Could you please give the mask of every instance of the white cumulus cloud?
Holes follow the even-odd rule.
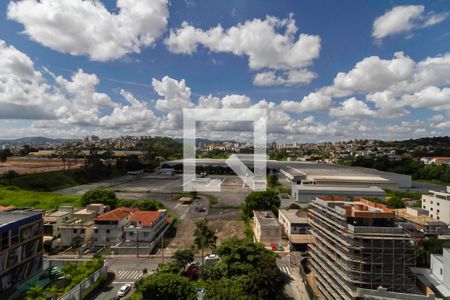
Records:
[[[139,53],[141,48],[151,46],[161,35],[167,26],[168,14],[168,0],[117,0],[117,13],[109,12],[101,1],[65,0],[24,0],[20,1],[11,1],[8,6],[7,17],[24,25],[24,33],[33,40],[45,46],[60,52],[76,55],[88,55],[92,60],[103,61],[114,60],[131,53]]]
[[[388,36],[403,33],[407,33],[416,28],[421,28],[434,25],[443,21],[448,17],[448,13],[436,14],[432,12],[425,14],[425,7],[422,5],[406,5],[404,6],[397,6],[388,11],[383,15],[374,20],[372,36],[378,40]]]

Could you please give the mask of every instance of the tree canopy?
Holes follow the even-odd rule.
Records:
[[[157,272],[147,277],[136,285],[137,290],[141,294],[143,299],[177,300],[191,300],[197,299],[195,289],[188,278],[177,274]]]
[[[280,206],[281,202],[276,192],[272,190],[265,191],[260,191],[252,192],[246,197],[245,202],[243,208],[243,215],[247,217],[253,217],[253,210],[270,210],[277,214],[278,209]]]
[[[88,191],[82,196],[81,201],[81,206],[85,206],[91,203],[101,203],[105,205],[109,205],[112,209],[116,208],[118,203],[118,200],[114,192],[100,189],[94,189]]]

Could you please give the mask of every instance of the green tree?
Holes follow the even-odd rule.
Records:
[[[300,205],[299,205],[295,203],[291,203],[288,208],[289,209],[301,209]]]
[[[10,150],[8,149],[4,149],[0,150],[0,162],[6,162],[7,158],[11,156],[12,156],[12,154]]]
[[[215,248],[217,237],[215,234],[215,232],[208,227],[206,219],[203,219],[196,222],[196,228],[194,232],[194,242],[197,247],[197,248],[201,250],[202,262],[203,264],[204,260],[204,249],[206,249],[211,248],[209,249]]]
[[[52,300],[57,299],[59,295],[59,291],[57,287],[55,286],[51,286],[53,287],[47,288],[45,289],[45,293],[48,297],[48,298]]]
[[[7,179],[9,184],[11,185],[12,181],[12,179],[13,179],[19,176],[19,174],[14,170],[9,170],[2,176],[6,179]]]
[[[173,255],[173,259],[172,264],[173,262],[174,267],[177,271],[178,272],[183,272],[185,268],[188,263],[193,261],[194,259],[194,252],[192,249],[188,248],[186,249],[181,249],[176,251]]]
[[[116,208],[118,203],[118,200],[114,192],[100,189],[94,189],[88,191],[82,196],[81,201],[81,206],[85,206],[91,203],[101,203],[105,205],[109,205],[112,209]]]
[[[280,206],[281,202],[276,192],[272,190],[268,190],[266,191],[262,191],[252,192],[246,197],[245,202],[243,208],[243,215],[246,217],[253,217],[253,210],[271,210],[276,214]]]
[[[70,244],[71,248],[73,248],[78,254],[79,249],[82,245],[83,240],[81,236],[77,235],[75,235],[72,239]]]
[[[143,299],[175,300],[191,300],[196,299],[196,294],[195,289],[191,283],[188,278],[177,274],[167,273],[161,273],[157,272],[147,277],[143,280],[137,286],[137,291],[141,294]]]
[[[44,290],[39,284],[35,284],[34,286],[30,287],[26,294],[25,300],[44,300],[46,299],[45,295]]]
[[[230,278],[222,278],[219,280],[211,280],[207,282],[206,292],[205,297],[207,299],[231,299],[250,300],[257,299],[256,296],[251,296],[247,295],[246,287],[248,286],[249,280],[248,276],[237,276]]]
[[[268,176],[268,180],[267,180],[269,188],[274,188],[279,185],[280,185],[277,174],[272,173]]]
[[[231,238],[225,241],[218,247],[217,251],[221,259],[218,264],[223,266],[226,278],[234,278],[237,276],[247,276],[248,279],[245,284],[245,291],[246,295],[251,295],[256,297],[250,299],[275,299],[283,289],[285,282],[285,278],[279,269],[276,264],[276,254],[271,251],[266,249],[263,245],[246,239]]]

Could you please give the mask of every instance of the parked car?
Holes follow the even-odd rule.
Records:
[[[271,249],[274,251],[277,251],[278,245],[276,243],[272,243],[271,245]]]
[[[122,286],[119,290],[117,294],[118,297],[123,297],[129,292],[131,288],[131,284],[126,284]]]
[[[206,262],[211,261],[215,261],[220,260],[219,256],[216,254],[212,254],[207,256],[206,255],[205,260]]]

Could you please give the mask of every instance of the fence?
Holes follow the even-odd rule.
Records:
[[[67,293],[59,298],[57,299],[60,300],[81,300],[87,295],[87,291],[95,284],[100,277],[107,274],[107,266],[103,265],[101,268],[87,278],[87,279],[80,283],[72,289]]]

